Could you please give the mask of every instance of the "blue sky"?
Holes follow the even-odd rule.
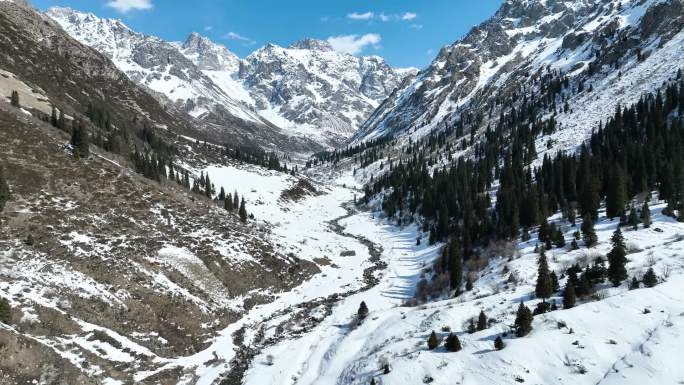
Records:
[[[78,10],[92,12],[101,17],[120,18],[134,30],[158,36],[167,40],[183,41],[191,31],[197,31],[224,45],[241,57],[269,42],[284,46],[306,37],[332,41],[336,48],[356,54],[375,54],[385,57],[391,65],[399,67],[423,67],[431,61],[441,47],[458,39],[472,27],[492,15],[501,4],[501,0],[289,0],[39,0],[32,0],[33,5],[41,9],[53,6],[68,6]]]

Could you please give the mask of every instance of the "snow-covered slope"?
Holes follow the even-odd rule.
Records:
[[[354,138],[358,141],[389,135],[412,135],[419,137],[454,125],[456,121],[479,122],[478,128],[485,128],[491,120],[498,118],[502,105],[519,107],[522,101],[546,92],[535,80],[546,74],[553,73],[568,77],[568,91],[556,96],[559,107],[568,104],[569,111],[559,111],[555,117],[561,128],[567,128],[560,136],[562,146],[555,146],[554,150],[570,148],[583,140],[592,127],[612,114],[618,104],[625,105],[633,103],[644,93],[660,87],[664,80],[674,76],[684,61],[683,41],[684,7],[680,0],[586,0],[568,1],[546,0],[507,0],[492,18],[471,30],[464,38],[442,49],[431,65],[386,100],[361,127]]]
[[[418,306],[403,306],[412,297],[417,283],[438,255],[439,248],[416,246],[414,239],[419,234],[414,226],[403,228],[373,228],[356,216],[346,221],[347,231],[365,236],[384,247],[383,260],[388,263],[387,273],[378,287],[344,299],[324,322],[299,339],[286,340],[265,350],[253,360],[244,384],[346,385],[379,384],[554,384],[676,384],[684,380],[684,370],[677,364],[675,352],[684,341],[684,266],[681,255],[684,245],[684,225],[658,213],[650,229],[626,230],[624,234],[629,252],[628,274],[640,278],[650,266],[664,282],[654,287],[628,291],[626,283],[617,289],[607,282],[599,285],[594,296],[581,301],[572,309],[552,311],[534,318],[532,334],[516,339],[510,329],[521,300],[532,309],[539,300],[534,298],[538,254],[534,250],[536,234],[530,241],[519,243],[512,254],[494,258],[476,276],[473,290],[453,299],[445,299]],[[600,242],[595,248],[571,251],[556,249],[547,253],[551,269],[561,277],[559,285],[563,288],[567,279],[561,273],[574,263],[587,264],[610,251],[610,238],[619,221],[603,219],[595,225]],[[459,336],[463,350],[451,353],[442,346],[429,351],[426,341],[433,330],[442,341],[451,330]],[[465,331],[470,319],[477,316],[482,309],[490,320],[488,329],[470,334]],[[361,301],[365,301],[371,311],[361,325],[356,324],[355,313]],[[561,225],[566,237],[571,237],[576,228],[556,216],[549,219]],[[501,351],[494,350],[494,338],[504,335],[505,348]],[[655,214],[665,207],[663,203],[651,205]],[[382,373],[385,362],[390,366],[390,374]],[[562,304],[560,292],[551,299]]]
[[[72,36],[110,57],[118,67],[137,82],[167,98],[196,118],[214,122],[219,107],[225,109],[230,115],[247,122],[260,125],[266,123],[276,126],[289,136],[308,138],[323,146],[338,145],[349,139],[370,114],[400,83],[403,78],[414,73],[412,69],[393,70],[380,56],[358,57],[336,51],[326,42],[310,39],[297,42],[286,49],[269,43],[242,60],[223,46],[193,32],[184,43],[167,42],[155,37],[134,32],[119,20],[107,19],[65,8],[52,8],[47,12]]]

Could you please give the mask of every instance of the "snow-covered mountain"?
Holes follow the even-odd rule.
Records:
[[[223,122],[215,118],[223,111],[243,121],[253,124],[278,127],[286,136],[308,138],[323,146],[337,145],[349,139],[371,113],[412,71],[394,70],[380,56],[358,57],[336,51],[326,42],[310,39],[297,42],[286,49],[270,43],[241,60],[227,48],[193,32],[184,43],[170,42],[135,32],[118,20],[101,18],[67,8],[51,8],[48,12],[70,35],[110,57],[119,68],[135,81],[169,100],[197,119],[219,125]]]
[[[413,135],[418,137],[452,126],[458,121],[474,122],[481,130],[500,115],[502,105],[518,107],[525,100],[548,93],[548,87],[539,79],[548,74],[567,79],[563,92],[555,95],[555,103],[562,107],[567,102],[569,108],[547,113],[546,117],[554,115],[561,128],[553,139],[567,149],[582,141],[599,120],[604,120],[615,111],[615,106],[633,103],[644,93],[654,90],[675,74],[684,59],[683,4],[681,0],[584,0],[570,1],[548,0],[507,0],[493,17],[474,28],[462,39],[442,49],[430,65],[386,100],[359,130],[355,136],[356,141],[391,135]]]

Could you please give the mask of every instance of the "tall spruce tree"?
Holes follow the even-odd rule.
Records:
[[[477,325],[477,330],[480,331],[485,330],[487,327],[487,319],[486,315],[482,309],[480,313],[479,313]]]
[[[615,287],[619,286],[627,277],[627,271],[625,266],[627,262],[624,239],[619,226],[618,226],[611,239],[614,248],[608,253],[607,257],[609,265],[607,271],[608,278]]]
[[[611,175],[610,182],[607,187],[606,202],[606,216],[611,219],[615,217],[619,217],[623,215],[625,210],[624,209],[627,199],[627,194],[625,190],[625,183],[622,168],[617,164],[613,169]]]
[[[247,214],[245,200],[243,196],[240,204],[238,214],[240,219],[244,224],[247,220]]]
[[[645,201],[641,209],[640,217],[642,222],[644,226],[644,228],[649,228],[652,222],[650,209],[647,201]]]
[[[570,280],[568,280],[563,295],[563,307],[564,309],[568,309],[574,307],[576,303],[576,297],[575,288],[573,282]]]
[[[550,298],[553,292],[553,284],[549,269],[547,260],[542,248],[542,251],[538,261],[538,274],[536,286],[535,290],[535,294],[537,298],[541,298],[545,304],[547,298]]]
[[[460,252],[460,248],[458,244],[454,239],[449,244],[448,249],[449,257],[448,255],[449,261],[448,268],[449,272],[450,284],[452,290],[455,290],[457,295],[460,294],[463,276],[463,260]]]
[[[516,317],[514,324],[516,331],[516,336],[522,337],[528,334],[532,329],[532,324],[533,318],[532,311],[521,301],[520,305],[517,312]]]

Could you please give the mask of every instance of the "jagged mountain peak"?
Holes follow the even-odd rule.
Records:
[[[192,32],[181,46],[183,53],[195,63],[200,69],[205,70],[222,71],[235,72],[239,69],[240,59],[225,46],[214,42],[207,37],[196,32]]]
[[[334,51],[333,47],[326,41],[316,39],[308,38],[304,39],[291,44],[288,48],[295,49],[302,49],[324,51]]]

